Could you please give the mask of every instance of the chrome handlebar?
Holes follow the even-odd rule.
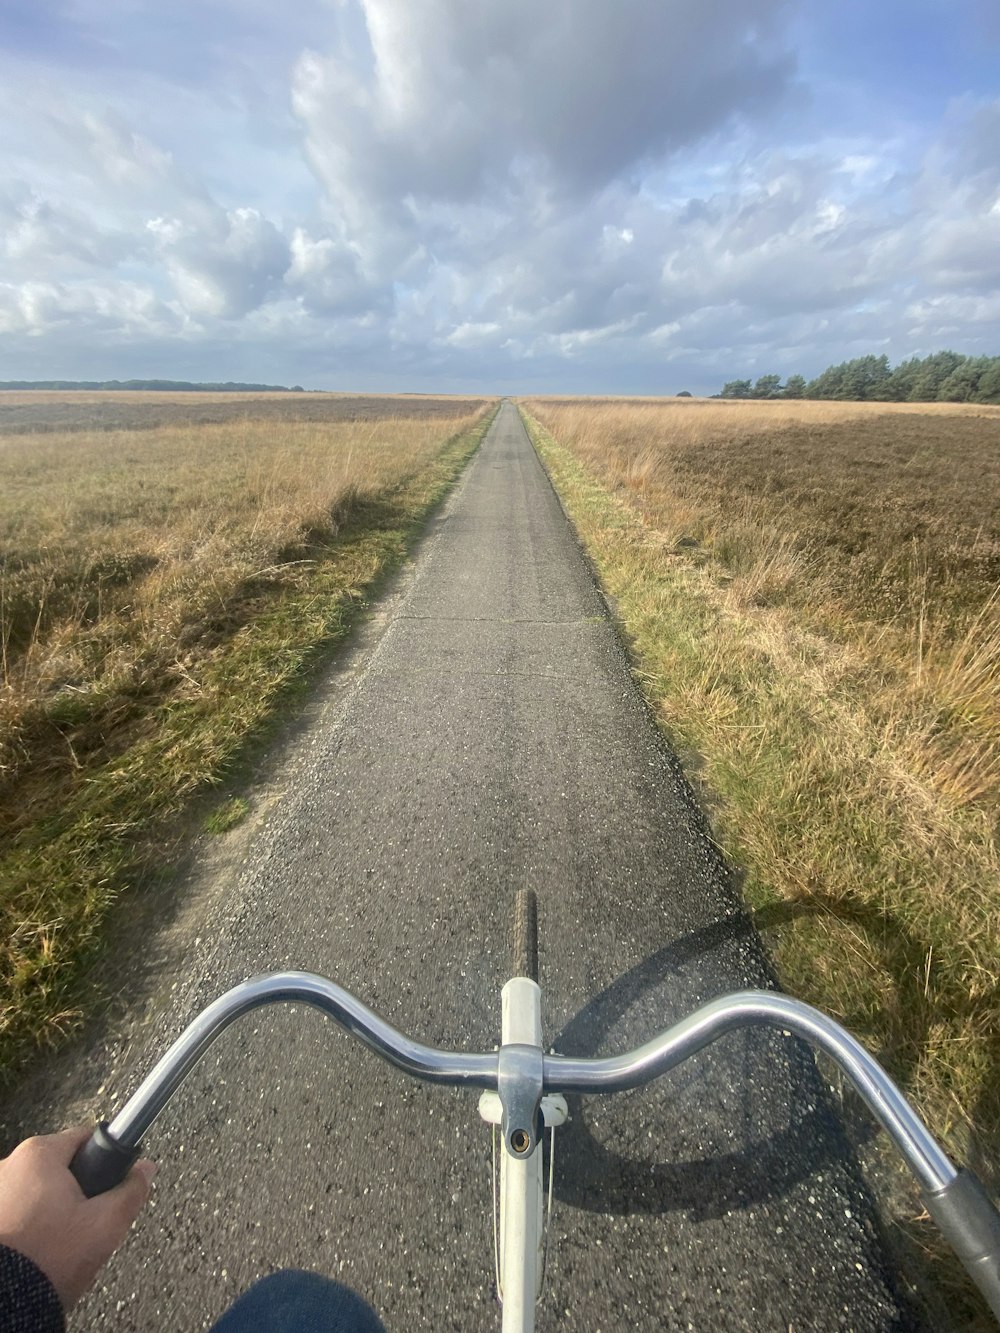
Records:
[[[291,971],[255,977],[231,989],[202,1011],[169,1049],[108,1126],[108,1132],[120,1145],[135,1149],[177,1088],[219,1035],[235,1021],[255,1009],[280,1002],[303,1003],[319,1009],[380,1056],[404,1072],[426,1081],[496,1089],[498,1054],[471,1054],[445,1051],[410,1040],[335,982],[311,973]]]
[[[636,1050],[620,1056],[603,1059],[548,1057],[545,1063],[545,1087],[554,1091],[600,1093],[636,1088],[669,1071],[724,1034],[747,1026],[765,1026],[796,1034],[827,1053],[844,1072],[889,1134],[924,1188],[934,1190],[946,1187],[957,1173],[953,1165],[883,1068],[848,1031],[817,1009],[777,992],[750,990],[728,994],[710,1002]]]
[[[840,1067],[885,1129],[916,1176],[929,1212],[945,1233],[1000,1320],[1000,1215],[974,1175],[955,1167],[878,1062],[843,1027],[814,1008],[776,992],[745,990],[715,999],[644,1045],[616,1058],[543,1056],[543,1087],[546,1092],[609,1093],[639,1087],[670,1070],[729,1031],[748,1026],[767,1026],[797,1035],[824,1051]],[[464,1053],[440,1049],[410,1040],[336,983],[308,972],[285,972],[256,977],[230,990],[202,1011],[174,1043],[110,1123],[101,1123],[70,1166],[87,1195],[98,1194],[122,1181],[137,1156],[142,1139],[182,1081],[215,1040],[235,1020],[258,1007],[279,1002],[303,1003],[318,1008],[392,1065],[424,1081],[499,1090],[506,1115],[525,1101],[509,1078],[498,1082],[499,1053]],[[534,1123],[522,1126],[532,1143],[535,1138]]]

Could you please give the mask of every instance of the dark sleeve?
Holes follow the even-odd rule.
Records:
[[[29,1259],[16,1250],[0,1245],[0,1328],[5,1333],[65,1333],[65,1318],[61,1303],[48,1277]]]

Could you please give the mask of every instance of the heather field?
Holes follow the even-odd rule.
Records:
[[[546,399],[523,403],[536,445],[614,603],[648,697],[705,796],[716,835],[734,863],[786,989],[834,1013],[878,1052],[940,1133],[996,1183],[1000,1154],[1000,408],[822,403]]]
[[[159,395],[24,395],[23,431],[0,433],[0,829],[0,914],[2,918],[0,1064],[8,1067],[29,1044],[50,1041],[77,1023],[88,1003],[77,982],[97,949],[110,905],[162,854],[163,840],[194,799],[222,781],[248,745],[329,647],[343,637],[371,589],[404,555],[424,519],[479,442],[491,413],[483,400],[325,398],[327,418],[295,417],[295,399],[313,405],[317,395],[199,396],[196,407],[220,418],[196,422],[171,416],[190,403],[161,404]],[[222,827],[240,816],[238,799],[211,813],[210,827]],[[75,429],[48,429],[75,412],[84,424]],[[144,406],[156,417],[135,427]],[[279,396],[284,415],[270,410]]]
[[[482,406],[483,399],[425,395],[362,395],[304,392],[243,393],[191,391],[122,391],[104,392],[80,390],[26,391],[0,391],[0,434],[14,433],[128,429],[144,430],[168,426],[197,426],[242,420],[329,423],[361,422],[396,417],[449,419]]]

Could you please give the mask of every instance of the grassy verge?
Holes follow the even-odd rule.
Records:
[[[100,949],[103,928],[116,898],[162,855],[163,839],[197,795],[223,780],[243,751],[348,629],[371,592],[402,559],[484,435],[493,413],[465,417],[449,437],[448,422],[432,423],[420,448],[408,453],[400,443],[419,433],[415,422],[394,422],[388,434],[331,442],[326,432],[281,451],[271,429],[249,441],[246,422],[232,451],[214,456],[195,438],[191,454],[206,461],[190,493],[227,509],[194,520],[195,538],[178,536],[193,500],[184,495],[174,524],[161,496],[144,532],[147,543],[168,524],[172,553],[134,560],[119,580],[102,582],[93,572],[123,561],[121,530],[154,483],[145,474],[127,486],[117,478],[129,443],[112,440],[115,478],[104,487],[113,512],[83,574],[58,582],[54,576],[87,537],[26,541],[38,516],[24,499],[11,524],[21,555],[6,562],[5,689],[0,699],[0,803],[11,831],[0,860],[0,911],[3,921],[0,1069],[9,1076],[28,1049],[57,1040],[76,1025],[96,997],[85,977]],[[272,487],[220,500],[220,469],[227,459],[245,475],[267,461]],[[13,607],[24,605],[33,569],[40,568],[25,641],[18,645]],[[174,441],[161,472],[172,492],[181,473]],[[338,474],[325,493],[319,462],[334,449]],[[285,483],[295,462],[303,485],[293,493]],[[221,828],[238,819],[235,807],[221,817]],[[87,529],[101,505],[88,501]]]
[[[933,683],[930,651],[895,656],[900,634],[887,619],[878,634],[820,579],[823,567],[791,528],[747,514],[747,506],[712,508],[690,488],[679,510],[675,487],[648,485],[659,465],[648,429],[622,449],[613,468],[611,441],[584,447],[569,418],[553,410],[551,432],[525,411],[531,437],[616,609],[644,691],[704,794],[720,844],[744,872],[746,897],[787,990],[835,1015],[877,1053],[937,1131],[996,1188],[1000,1143],[1000,882],[990,729],[996,717],[996,677],[988,672],[989,625],[980,609],[952,639],[952,649]],[[915,1196],[902,1191],[901,1227],[953,1294],[953,1307],[964,1327],[977,1327],[981,1307],[923,1222]]]

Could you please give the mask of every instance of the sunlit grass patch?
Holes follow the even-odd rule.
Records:
[[[220,804],[205,817],[203,825],[206,832],[213,834],[222,834],[239,825],[245,818],[249,811],[249,803],[243,797],[233,797]]]

